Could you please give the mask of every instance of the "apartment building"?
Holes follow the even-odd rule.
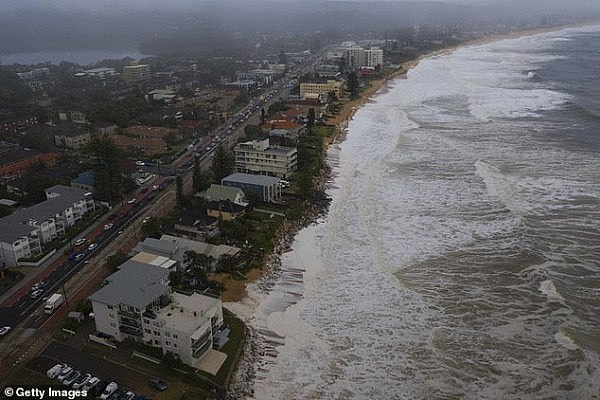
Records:
[[[325,82],[300,82],[300,95],[303,99],[310,98],[315,98],[321,96],[327,96],[328,92],[333,92],[337,98],[341,98],[343,87],[343,82],[334,80],[328,80]]]
[[[130,260],[123,263],[118,271],[107,278],[107,285],[90,296],[94,312],[96,328],[99,332],[110,334],[119,342],[128,338],[162,349],[164,355],[168,352],[175,354],[186,364],[195,367],[206,353],[211,350],[227,331],[224,327],[221,300],[196,293],[189,295],[172,292],[169,283],[169,269]]]
[[[0,264],[9,267],[18,266],[18,260],[22,258],[28,258],[42,253],[42,244],[51,241],[64,234],[67,228],[76,224],[88,213],[95,209],[92,193],[80,189],[57,185],[45,190],[47,200],[30,207],[20,209],[11,214],[0,219]]]
[[[151,69],[150,65],[142,64],[132,65],[124,66],[123,71],[123,78],[126,85],[131,85],[135,83],[147,80],[151,78]]]
[[[297,149],[292,147],[275,146],[271,146],[268,139],[260,141],[251,141],[237,144],[234,149],[236,171],[243,173],[257,174],[273,176],[281,178],[286,178],[297,169]]]
[[[253,192],[262,202],[275,202],[281,199],[282,193],[281,179],[262,175],[238,173],[234,173],[222,179],[221,184],[227,186],[240,188],[247,193]]]
[[[85,131],[74,128],[72,129],[65,129],[58,132],[54,135],[55,142],[56,146],[69,148],[72,149],[79,149],[85,146],[91,139],[91,135],[89,131]]]
[[[377,47],[370,47],[370,49],[365,50],[365,60],[364,58],[365,66],[371,68],[376,68],[378,65],[381,66],[383,65],[383,50]]]
[[[0,150],[0,180],[7,181],[13,180],[19,178],[27,171],[33,167],[42,163],[48,167],[55,164],[59,157],[59,153],[37,153],[13,147],[8,147],[4,150]]]

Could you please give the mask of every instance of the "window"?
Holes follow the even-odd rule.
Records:
[[[160,345],[160,341],[156,339],[154,341],[155,345]]]
[[[176,348],[178,347],[177,343],[173,342],[173,347]]]
[[[113,306],[109,305],[106,307],[110,310],[113,310],[115,308]]]
[[[144,329],[144,332],[148,334],[151,334],[151,330],[149,329]]]
[[[115,319],[115,317],[113,313],[109,313],[108,315],[110,319]]]
[[[166,346],[170,346],[171,345],[170,341],[167,341],[165,342]]]
[[[177,334],[173,334],[173,338],[176,339],[178,338],[178,335]]]
[[[150,321],[147,319],[143,319],[143,322],[146,324],[150,324]]]
[[[116,328],[116,324],[112,322],[110,322],[110,326],[114,328]]]
[[[170,337],[170,333],[169,332],[165,332],[164,335],[166,337]]]
[[[159,336],[160,336],[160,332],[155,330],[154,331],[154,335]]]

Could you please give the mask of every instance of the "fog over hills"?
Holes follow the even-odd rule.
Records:
[[[0,6],[0,37],[11,39],[0,41],[0,54],[34,51],[100,49],[111,50],[140,49],[152,52],[167,48],[175,48],[183,52],[209,50],[225,46],[244,46],[253,40],[251,35],[296,32],[322,31],[331,36],[342,36],[348,33],[372,31],[377,32],[418,24],[437,25],[452,25],[476,23],[511,23],[528,22],[545,17],[589,17],[600,16],[600,3],[593,1],[562,2],[543,0],[515,1],[472,1],[470,5],[446,2],[417,1],[407,2],[383,1],[210,1],[175,0],[166,3],[156,0],[121,1],[107,0],[88,2],[69,0],[46,1],[24,0],[4,0]]]

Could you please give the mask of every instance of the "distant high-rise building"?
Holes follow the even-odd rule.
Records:
[[[151,66],[144,64],[139,64],[137,65],[131,65],[123,67],[123,78],[126,85],[131,85],[131,84],[149,79],[151,76]]]
[[[378,47],[372,47],[369,49],[365,50],[365,66],[367,67],[371,67],[375,68],[378,65],[383,65],[383,50]]]

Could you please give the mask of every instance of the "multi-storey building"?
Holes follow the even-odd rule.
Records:
[[[377,47],[372,47],[369,49],[365,50],[365,64],[364,66],[372,68],[383,65],[383,50]]]
[[[0,180],[8,181],[16,179],[22,176],[27,171],[33,167],[42,163],[46,166],[50,166],[54,165],[59,157],[59,153],[36,153],[24,150],[9,148],[4,151],[0,151]]]
[[[32,257],[42,253],[42,244],[51,241],[64,234],[67,228],[76,224],[88,213],[95,209],[92,193],[80,189],[57,185],[45,190],[47,200],[30,207],[20,209],[11,214],[0,219],[0,264],[9,267],[17,266],[19,259]]]
[[[286,178],[297,169],[297,149],[292,147],[275,146],[271,146],[268,139],[260,141],[252,141],[238,144],[234,147],[236,172],[274,176],[281,178]]]
[[[164,354],[170,352],[179,357],[183,363],[194,367],[216,343],[226,331],[223,325],[222,305],[220,300],[199,294],[186,295],[172,292],[169,286],[169,278],[170,269],[129,260],[120,266],[118,271],[107,278],[108,284],[89,297],[93,306],[96,329],[100,332],[112,335],[118,342],[128,339],[145,343],[154,347],[161,348]]]
[[[334,80],[328,80],[325,82],[300,82],[300,96],[303,98],[326,96],[328,93],[333,92],[337,98],[341,98],[343,86],[343,82]]]
[[[128,65],[123,68],[123,78],[126,85],[130,85],[139,82],[150,79],[151,77],[151,66],[144,64],[139,64],[137,65]]]

